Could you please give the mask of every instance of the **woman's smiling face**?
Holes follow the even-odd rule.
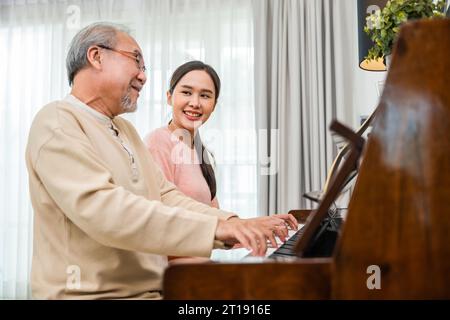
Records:
[[[185,129],[194,134],[197,129],[208,120],[215,107],[216,101],[216,94],[213,80],[207,72],[203,70],[192,70],[184,75],[177,83],[172,93],[167,92],[167,103],[173,107],[173,116],[171,125],[176,129]]]

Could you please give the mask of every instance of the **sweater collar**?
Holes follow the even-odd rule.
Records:
[[[112,119],[90,107],[74,96],[70,94],[69,94],[64,98],[64,102],[65,101],[92,115],[93,116],[102,123],[106,125],[110,125],[112,123]]]

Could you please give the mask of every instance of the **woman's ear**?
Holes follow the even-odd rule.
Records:
[[[87,52],[86,55],[88,62],[96,69],[101,69],[101,60],[100,51],[98,47],[96,46],[92,46],[90,47],[89,47]]]
[[[172,106],[172,100],[171,102],[172,96],[172,95],[169,90],[168,92],[167,90],[166,94],[167,100],[167,104],[171,106]]]

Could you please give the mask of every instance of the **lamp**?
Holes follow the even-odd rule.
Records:
[[[357,0],[358,20],[358,36],[359,58],[359,65],[361,69],[369,71],[386,71],[387,69],[385,64],[382,58],[375,60],[368,60],[364,58],[368,55],[368,51],[374,44],[368,35],[364,32],[364,28],[366,24],[366,17],[371,14],[375,13],[377,10],[381,10],[386,4],[388,0]]]

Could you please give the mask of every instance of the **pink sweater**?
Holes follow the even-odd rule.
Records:
[[[195,150],[190,148],[173,134],[167,126],[165,126],[155,130],[145,137],[144,141],[152,156],[161,169],[168,180],[176,185],[178,189],[186,195],[200,202],[218,208],[219,206],[216,196],[211,202],[211,195],[210,190],[206,181],[202,174],[197,154]]]

